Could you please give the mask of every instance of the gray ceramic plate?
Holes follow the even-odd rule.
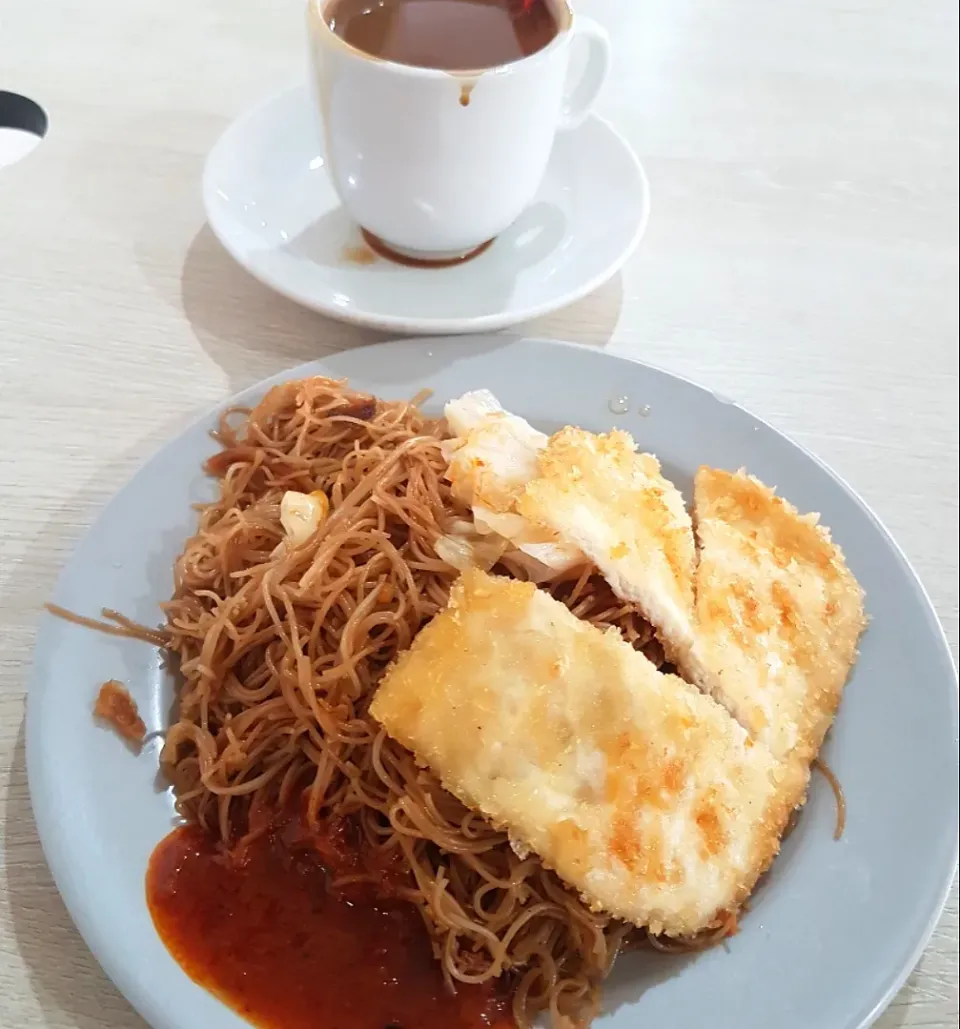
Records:
[[[805,510],[821,511],[866,591],[871,625],[825,752],[846,790],[849,815],[844,839],[833,842],[834,802],[824,782],[816,781],[805,813],[754,901],[741,933],[726,946],[691,959],[639,954],[621,960],[607,988],[602,1029],[703,1029],[863,1029],[875,1019],[915,964],[941,910],[957,862],[958,720],[956,671],[930,603],[899,549],[861,500],[815,459],[743,409],[672,375],[591,350],[536,340],[462,339],[405,342],[360,349],[293,370],[272,382],[313,374],[348,376],[357,387],[400,399],[432,387],[436,405],[471,388],[488,387],[511,409],[547,431],[571,422],[596,431],[620,425],[663,460],[667,473],[689,494],[692,473],[701,462],[730,469],[745,466]],[[45,617],[40,628],[28,705],[27,744],[30,787],[44,849],[64,900],[86,941],[111,978],[155,1029],[237,1029],[246,1024],[183,974],[156,937],[144,901],[144,873],[150,852],[174,820],[172,798],[156,784],[156,746],[136,757],[90,717],[98,684],[111,676],[128,683],[151,730],[163,728],[172,697],[170,686],[152,650]],[[195,522],[189,505],[212,494],[199,466],[216,448],[208,436],[214,413],[165,446],[110,503],[79,546],[57,586],[55,602],[88,615],[108,605],[147,623],[160,622],[158,603],[170,594],[172,563]],[[631,411],[614,416],[609,401],[626,394]],[[236,401],[251,404],[272,381],[243,393]]]

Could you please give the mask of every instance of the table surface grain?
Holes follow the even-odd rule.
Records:
[[[814,0],[799,5],[748,0],[583,0],[582,8],[613,30],[616,70],[600,107],[640,152],[652,184],[653,214],[645,241],[619,277],[576,306],[530,325],[530,331],[595,344],[667,367],[739,400],[822,456],[862,494],[899,540],[929,591],[956,656],[958,623],[958,209],[957,10],[948,0]],[[0,1025],[6,1029],[144,1029],[141,1021],[106,979],[75,932],[51,881],[35,833],[24,779],[23,718],[25,682],[39,608],[78,537],[133,469],[195,414],[263,376],[375,336],[328,322],[272,295],[231,263],[203,224],[199,185],[204,155],[230,119],[265,93],[298,81],[303,55],[301,0],[173,0],[151,5],[123,0],[0,0],[0,88],[32,95],[50,114],[49,136],[27,160],[0,171],[0,888]],[[882,1029],[947,1029],[958,1025],[958,920],[956,883],[943,918],[916,971],[879,1023]]]

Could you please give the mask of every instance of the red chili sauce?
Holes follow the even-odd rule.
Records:
[[[334,841],[315,841],[311,848],[291,839],[289,831],[273,831],[246,845],[241,856],[228,855],[196,827],[182,827],[169,834],[153,851],[146,879],[147,902],[156,928],[166,947],[188,975],[260,1029],[515,1029],[508,999],[495,985],[460,986],[455,995],[446,988],[419,913],[409,902],[364,896],[356,887],[331,890],[329,865],[338,863]]]

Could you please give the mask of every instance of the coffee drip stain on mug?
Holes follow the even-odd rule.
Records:
[[[462,107],[469,107],[473,92],[479,80],[479,76],[468,78],[470,79],[462,79],[458,76],[456,76],[460,82],[459,102]]]

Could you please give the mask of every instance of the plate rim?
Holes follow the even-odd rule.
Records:
[[[470,336],[459,334],[441,340],[434,336],[396,339],[333,352],[278,372],[210,405],[152,450],[102,506],[75,543],[58,576],[52,596],[71,567],[85,539],[110,507],[170,444],[212,422],[221,411],[237,402],[246,403],[275,385],[310,375],[335,373],[338,377],[347,377],[343,371],[326,367],[332,361],[349,357],[353,352],[436,347],[462,348],[468,356],[495,342],[501,351],[530,344],[562,347],[587,352],[605,359],[637,365],[707,395],[713,402],[734,406],[816,464],[871,521],[913,583],[939,648],[952,670],[955,682],[951,706],[955,724],[960,714],[960,698],[956,688],[957,664],[936,609],[918,573],[885,524],[844,478],[810,450],[739,403],[683,375],[629,355],[611,352],[572,341],[537,336],[477,334]],[[26,690],[25,739],[27,782],[33,816],[43,853],[56,887],[88,950],[119,991],[154,1029],[184,1029],[173,1024],[128,964],[116,959],[99,944],[104,935],[66,870],[66,852],[52,845],[56,827],[49,819],[50,811],[36,805],[37,784],[44,778],[36,725],[39,702],[35,699],[41,691],[39,651],[50,615],[43,612],[38,620]],[[837,1029],[870,1029],[906,982],[927,947],[945,909],[957,873],[960,841],[955,833],[951,857],[927,919],[902,967],[895,973],[860,1021]],[[960,812],[953,811],[954,825],[960,820]],[[955,735],[954,750],[959,750]]]
[[[212,169],[228,146],[230,138],[248,122],[274,104],[294,99],[296,94],[305,94],[304,102],[308,102],[308,85],[301,83],[275,91],[240,113],[225,127],[206,156],[202,176],[202,201],[207,224],[220,245],[240,268],[268,289],[298,305],[342,323],[384,332],[393,332],[411,336],[465,334],[496,331],[551,314],[584,299],[614,277],[634,254],[647,231],[651,208],[651,189],[645,169],[637,153],[622,134],[606,119],[592,112],[585,118],[585,124],[596,123],[614,138],[634,167],[638,180],[641,216],[632,236],[619,255],[601,271],[558,300],[550,301],[515,312],[502,311],[478,317],[448,317],[438,318],[368,314],[341,307],[287,286],[283,281],[242,258],[239,249],[230,240],[217,209]]]

